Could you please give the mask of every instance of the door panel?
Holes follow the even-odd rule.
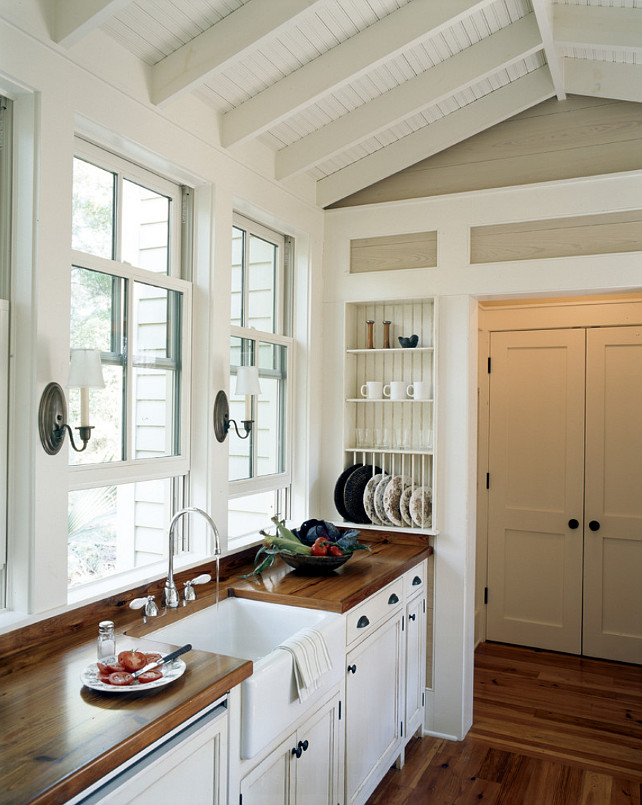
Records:
[[[585,330],[565,330],[492,333],[490,401],[488,575],[487,637],[494,640],[576,653],[581,649],[583,464],[584,450],[584,372]],[[569,528],[570,519],[579,520],[580,528]]]
[[[629,662],[642,662],[642,327],[613,327],[588,331],[586,415],[587,419],[585,562],[583,652],[588,655]],[[590,522],[600,525],[598,530],[590,530]]]

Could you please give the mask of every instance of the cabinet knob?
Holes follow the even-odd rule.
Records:
[[[417,576],[416,575],[413,579],[412,584],[413,586],[417,586],[421,584],[423,582],[422,581],[421,577]]]
[[[416,615],[413,613],[408,615],[408,619],[409,621],[413,621],[416,619]]]
[[[352,664],[354,665],[350,665],[347,667],[347,671],[353,674],[355,674],[357,669],[356,664]]]
[[[299,741],[298,744],[298,748],[300,748],[303,752],[307,751],[308,747],[309,747],[309,743],[307,739],[303,740],[305,741]]]
[[[388,604],[391,605],[398,604],[399,600],[398,596],[394,593],[392,593],[389,598],[388,600]]]
[[[592,519],[589,523],[589,529],[594,532],[599,530],[600,529],[600,525],[599,521],[593,520]]]
[[[577,519],[573,518],[568,521],[568,525],[570,529],[577,529],[579,526],[579,522]]]
[[[302,750],[300,745],[296,747],[292,747],[291,754],[297,757],[298,758],[300,758],[302,754]]]
[[[368,626],[370,622],[366,615],[362,615],[359,619],[357,623],[357,628],[364,628]]]

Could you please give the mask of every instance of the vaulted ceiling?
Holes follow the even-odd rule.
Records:
[[[97,27],[145,64],[150,74],[149,101],[163,108],[190,92],[217,111],[220,128],[216,142],[231,152],[245,142],[257,140],[274,152],[274,175],[280,182],[304,172],[316,183],[317,204],[328,205],[552,97],[563,100],[567,93],[642,102],[642,0],[415,0],[54,0],[52,39],[68,49]]]

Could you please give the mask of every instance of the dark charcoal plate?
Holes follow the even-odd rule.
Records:
[[[349,521],[360,524],[369,524],[371,521],[365,510],[363,499],[364,491],[369,479],[374,475],[383,472],[380,468],[368,464],[357,468],[350,474],[345,483],[344,490],[344,503],[348,516]]]
[[[335,506],[340,515],[346,520],[350,520],[350,516],[347,511],[344,502],[344,487],[347,479],[354,470],[363,466],[361,463],[357,463],[344,470],[340,475],[335,485],[334,494],[334,500]]]
[[[284,562],[290,566],[304,573],[314,575],[333,571],[345,563],[351,558],[352,554],[336,557],[332,556],[328,557],[311,556],[298,554],[288,554],[280,553],[279,555]]]

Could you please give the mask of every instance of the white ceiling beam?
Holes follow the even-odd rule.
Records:
[[[558,100],[566,100],[566,95],[562,65],[562,61],[556,46],[553,29],[553,7],[552,0],[532,0],[533,9],[537,19],[544,47],[545,54]]]
[[[275,173],[278,180],[309,169],[367,138],[396,124],[461,90],[480,81],[500,69],[541,49],[542,43],[534,13],[525,17],[420,74],[282,149],[276,154]]]
[[[295,18],[322,0],[280,0],[276,3],[263,0],[250,0],[211,27],[157,63],[152,69],[152,83],[151,98],[153,103],[161,105],[186,93],[229,65],[232,60],[240,58],[252,48],[257,47],[267,36],[274,36],[284,25],[291,25]]]
[[[565,81],[568,92],[573,94],[606,98],[637,102],[642,102],[642,65],[575,59],[569,58],[564,60]]]
[[[53,40],[61,45],[68,47],[79,41],[87,34],[99,26],[126,6],[132,0],[54,0],[54,27]]]
[[[555,92],[548,67],[544,66],[466,106],[322,179],[317,182],[317,205],[324,207],[431,156],[554,96]]]
[[[599,47],[617,50],[632,50],[642,55],[642,8],[617,8],[589,6],[555,5],[554,10],[554,26],[553,31],[557,44],[572,47]]]
[[[480,8],[489,5],[492,0],[414,0],[343,42],[224,115],[222,124],[221,141],[227,147],[259,135],[334,89],[342,86],[412,45]]]

